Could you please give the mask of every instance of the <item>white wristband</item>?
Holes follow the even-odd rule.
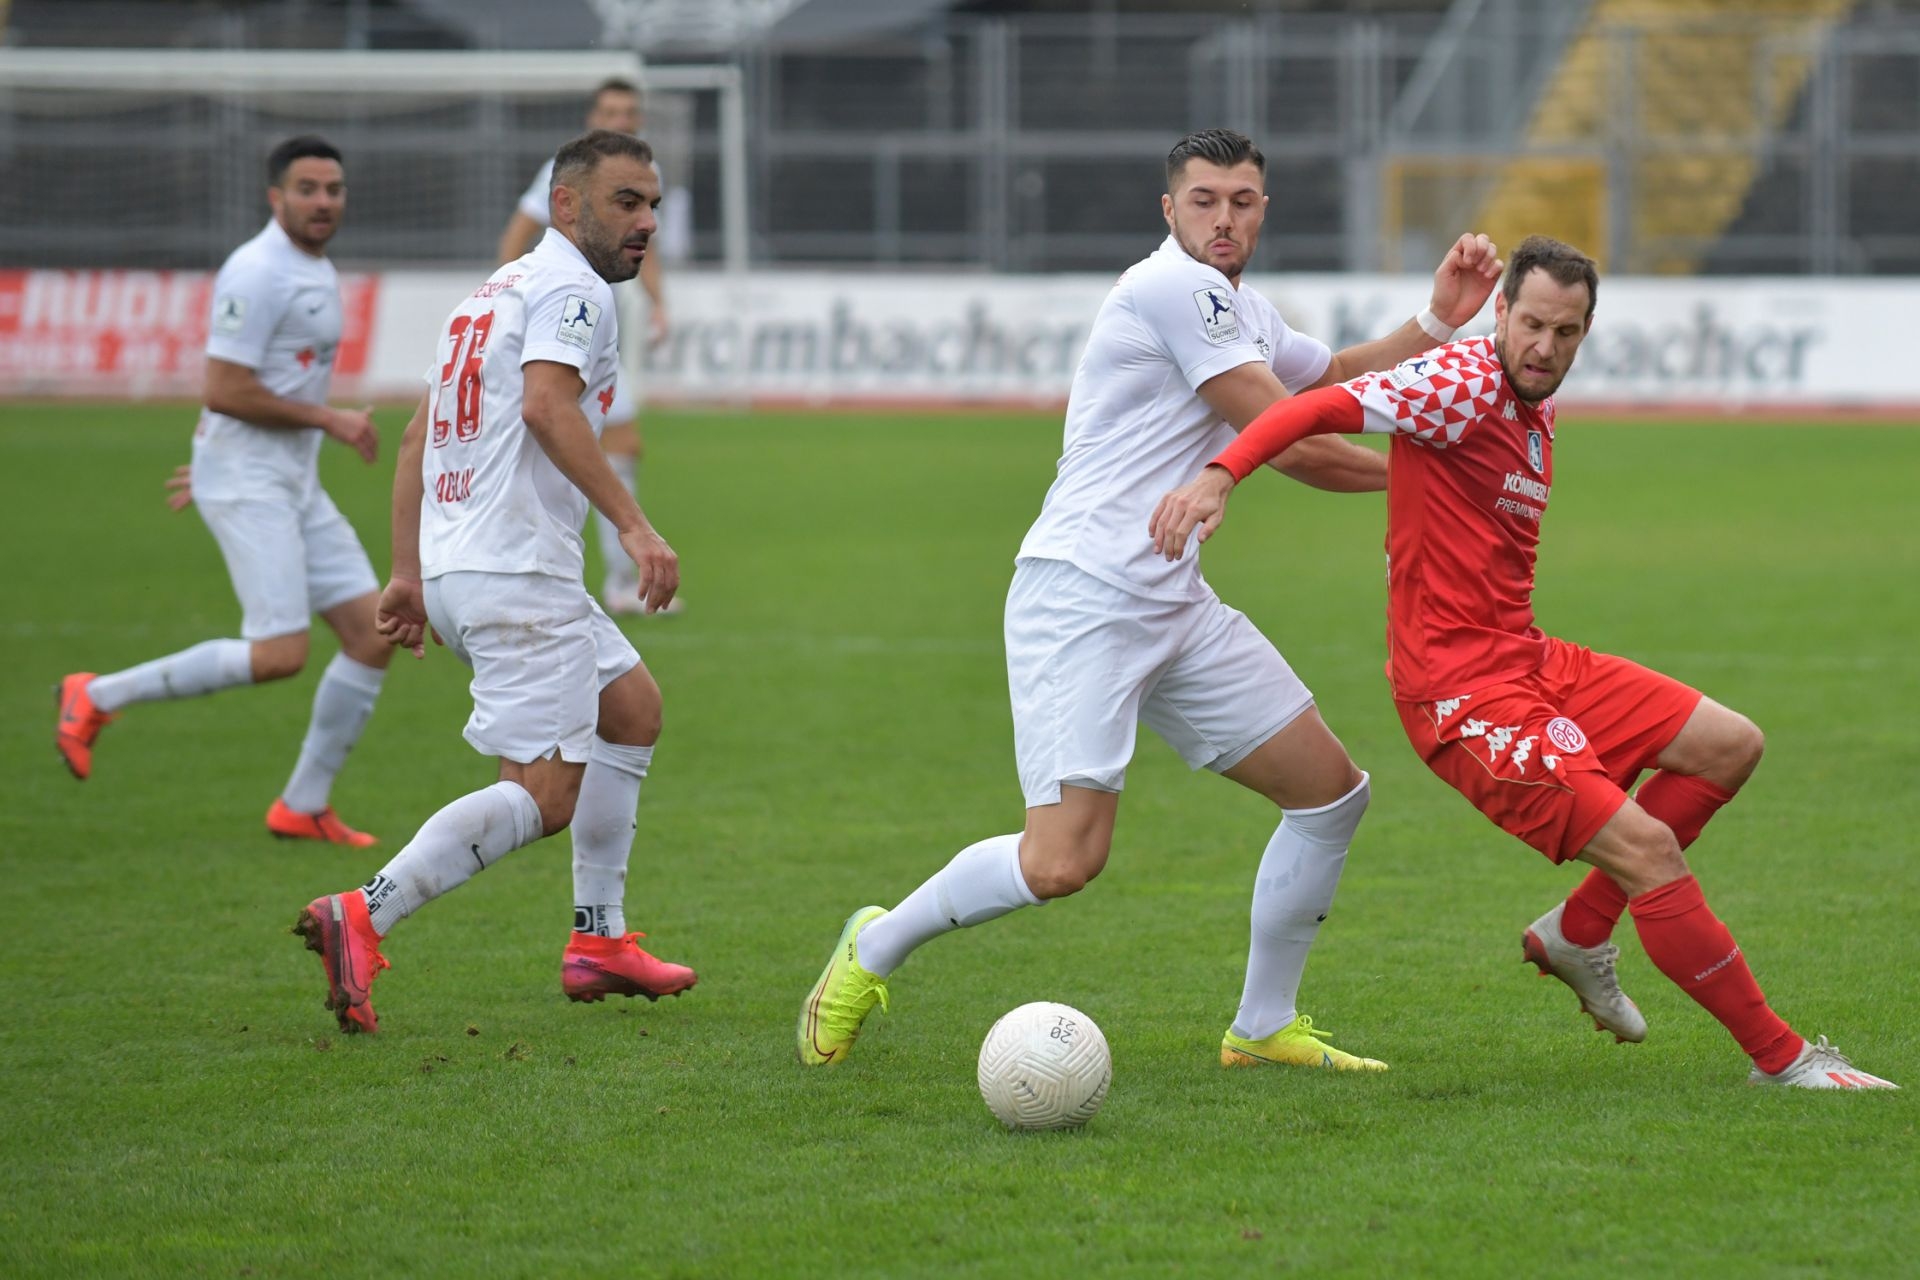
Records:
[[[1437,343],[1444,343],[1450,341],[1456,331],[1440,321],[1432,309],[1429,307],[1424,309],[1415,317],[1415,321],[1423,331]]]

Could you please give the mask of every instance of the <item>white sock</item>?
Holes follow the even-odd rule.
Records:
[[[878,977],[888,976],[915,948],[946,932],[983,923],[1025,906],[1042,904],[1026,883],[1019,864],[1020,832],[990,838],[964,848],[942,869],[887,914],[863,928],[856,939],[860,964]]]
[[[593,741],[570,828],[573,850],[574,932],[617,938],[625,935],[624,892],[628,865],[637,826],[636,811],[641,786],[650,768],[654,747],[615,744],[596,737]]]
[[[611,594],[617,587],[622,593],[637,590],[639,572],[620,545],[616,526],[596,509],[594,515],[603,562],[606,567],[606,593]],[[607,461],[628,492],[636,494],[636,463],[632,455],[606,454]]]
[[[88,696],[98,709],[109,712],[140,702],[198,696],[252,682],[251,643],[241,639],[218,639],[112,674],[99,676],[88,683]]]
[[[326,667],[315,693],[309,726],[295,768],[280,797],[290,809],[303,813],[317,813],[328,807],[331,786],[369,720],[385,676],[385,670],[362,665],[343,652],[335,655]]]
[[[382,936],[429,901],[459,886],[476,873],[513,851],[540,838],[543,830],[539,808],[529,793],[517,783],[503,780],[485,789],[461,797],[432,815],[407,845],[363,887],[373,927]]]
[[[1242,999],[1231,1031],[1253,1041],[1271,1035],[1295,1019],[1297,994],[1310,948],[1331,906],[1350,843],[1369,802],[1370,778],[1364,772],[1360,784],[1331,805],[1305,810],[1283,810],[1283,821],[1268,843],[1259,868],[1252,903],[1251,942]]]

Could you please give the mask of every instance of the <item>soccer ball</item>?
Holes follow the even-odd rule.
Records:
[[[994,1115],[1011,1130],[1042,1130],[1079,1127],[1100,1110],[1111,1081],[1111,1056],[1105,1036],[1088,1016],[1065,1004],[1036,1001],[1014,1009],[995,1022],[981,1047],[976,1078],[983,1098]]]

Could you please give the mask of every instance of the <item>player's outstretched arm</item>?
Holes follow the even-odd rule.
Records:
[[[1386,488],[1387,472],[1385,455],[1349,441],[1328,438],[1304,441],[1269,460],[1266,465],[1302,484],[1332,492],[1377,492]],[[1202,383],[1197,392],[1216,414],[1237,431],[1242,431],[1273,405],[1288,399],[1288,392],[1268,364],[1250,362],[1228,370]]]
[[[1334,387],[1310,391],[1275,404],[1263,412],[1192,481],[1164,495],[1151,515],[1148,530],[1157,552],[1170,561],[1179,559],[1196,528],[1203,543],[1223,520],[1227,497],[1241,479],[1310,436],[1336,432],[1361,432],[1365,419],[1359,402],[1344,388]]]
[[[639,570],[639,592],[649,613],[665,607],[671,600],[680,582],[677,555],[649,524],[634,498],[612,470],[578,402],[586,387],[577,369],[556,361],[532,360],[523,366],[524,385],[523,416],[531,433],[552,462],[618,530],[620,542]]]
[[[209,356],[206,362],[204,401],[207,408],[259,428],[317,428],[355,450],[368,464],[377,460],[378,434],[372,421],[370,408],[347,410],[287,399],[270,392],[260,381],[256,371],[245,365]]]
[[[410,650],[416,658],[424,658],[424,634],[429,630],[420,578],[419,532],[424,490],[423,462],[429,403],[424,396],[404,431],[398,451],[392,509],[392,573],[376,607],[375,629],[393,646]]]
[[[1363,373],[1387,369],[1452,338],[1453,332],[1477,315],[1497,284],[1503,264],[1492,241],[1484,235],[1464,234],[1451,246],[1434,275],[1434,287],[1427,310],[1380,339],[1348,347],[1336,353],[1314,387],[1325,387],[1349,380]]]

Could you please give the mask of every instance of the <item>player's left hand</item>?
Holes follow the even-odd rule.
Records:
[[[649,526],[643,524],[638,528],[621,532],[619,539],[622,549],[633,561],[638,571],[638,593],[642,601],[643,611],[650,614],[662,610],[670,603],[679,586],[679,571],[677,555],[661,536]]]
[[[193,501],[190,464],[183,464],[176,467],[165,483],[167,494],[166,501],[170,510],[177,512],[185,510]]]
[[[1457,329],[1468,323],[1478,314],[1497,284],[1504,265],[1493,242],[1484,234],[1463,234],[1449,250],[1436,272],[1430,307],[1440,322]]]
[[[409,650],[418,659],[424,659],[424,637],[431,632],[435,644],[444,643],[428,622],[421,582],[396,578],[390,580],[382,592],[376,607],[375,629],[392,646]]]
[[[1206,541],[1223,519],[1226,502],[1235,484],[1232,475],[1222,467],[1209,465],[1195,480],[1163,495],[1150,518],[1148,530],[1157,552],[1170,562],[1182,557],[1189,537],[1197,526],[1200,542]]]

